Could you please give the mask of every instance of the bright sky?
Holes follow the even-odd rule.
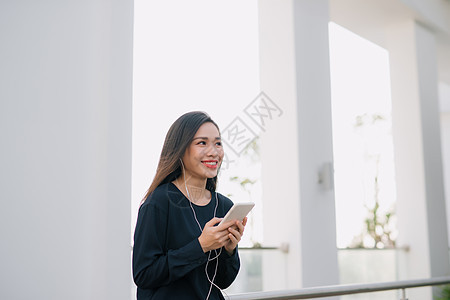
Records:
[[[222,1],[200,0],[193,1],[177,0],[157,1],[135,0],[133,135],[132,228],[134,228],[138,206],[154,175],[159,156],[166,132],[175,119],[189,110],[206,110],[224,129],[259,92],[257,0],[236,0]],[[390,117],[389,65],[387,51],[334,24],[330,24],[330,34],[335,164],[336,177],[337,243],[339,247],[346,247],[354,235],[359,233],[365,213],[364,206],[369,189],[362,179],[360,165],[355,163],[355,151],[362,148],[352,126],[356,115],[366,112],[380,112]],[[249,162],[241,161],[221,176],[227,178],[232,175],[247,176],[255,179],[259,178],[259,165],[250,168]],[[386,178],[385,187],[389,201],[394,201],[395,190],[389,183],[394,171],[389,171],[389,139],[385,139],[386,147],[380,150],[385,154],[387,167],[382,168]],[[249,197],[234,184],[221,179],[220,189],[228,193]],[[253,232],[258,240],[261,233]],[[258,192],[260,188],[256,186],[254,191]]]

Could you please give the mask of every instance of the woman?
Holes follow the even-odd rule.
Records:
[[[133,265],[133,277],[138,288],[137,299],[224,299],[220,289],[226,288],[234,281],[240,266],[237,245],[241,239],[247,219],[217,225],[233,204],[231,200],[216,192],[217,176],[224,154],[218,125],[204,112],[191,112],[183,115],[174,122],[166,136],[156,174],[140,208],[134,236]]]

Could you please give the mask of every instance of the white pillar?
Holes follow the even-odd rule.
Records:
[[[417,22],[411,20],[390,25],[388,31],[392,84],[392,93],[393,133],[397,188],[397,207],[399,238],[398,245],[408,245],[410,250],[406,255],[406,269],[399,279],[423,278],[450,275],[443,180],[439,121],[437,68],[436,57],[436,45],[434,33]],[[413,289],[408,293],[408,298],[431,299],[431,288]]]
[[[287,280],[286,288],[293,288],[337,284],[338,279],[334,195],[333,189],[319,184],[319,172],[324,168],[329,172],[325,179],[333,178],[332,170],[325,168],[332,163],[332,141],[328,33],[328,1],[324,0],[310,1],[306,0],[280,1],[263,0],[259,2],[260,35],[261,83],[262,90],[283,110],[283,115],[269,126],[262,136],[262,162],[264,217],[264,242],[271,245],[286,242],[290,243],[290,251],[288,255],[287,274],[270,274],[270,269],[264,270],[264,275],[273,280]]]
[[[0,66],[0,135],[1,139],[0,174],[0,234],[2,242],[0,253],[0,299],[129,299],[131,294],[130,239],[131,155],[132,28],[133,2],[113,0],[92,1],[88,0],[58,1],[45,0],[41,1],[6,1],[0,7]]]
[[[448,238],[450,244],[450,218],[449,220],[450,212],[450,84],[448,84],[441,82],[439,86],[440,109],[441,113],[440,116],[441,128],[441,132],[443,168],[444,182],[446,201],[447,230]]]

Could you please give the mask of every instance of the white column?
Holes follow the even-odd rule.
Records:
[[[131,151],[132,24],[133,1],[104,0],[44,1],[8,1],[0,7],[0,66],[0,135],[1,139],[0,174],[0,234],[2,242],[0,260],[0,299],[129,299],[131,294],[130,241]]]
[[[261,74],[261,88],[283,111],[283,115],[269,126],[262,136],[262,158],[264,217],[264,243],[277,245],[286,242],[290,244],[286,274],[270,274],[270,268],[263,270],[268,279],[265,284],[270,284],[270,280],[287,281],[286,288],[293,288],[337,284],[338,280],[334,195],[333,189],[319,183],[319,174],[323,167],[332,164],[331,107],[328,38],[328,1],[323,0],[315,1],[296,0],[292,1],[275,1],[265,0],[259,2]],[[328,169],[327,179],[333,178],[332,170]],[[271,289],[266,285],[264,289]]]
[[[440,109],[441,135],[442,146],[444,182],[446,202],[447,230],[448,238],[450,243],[450,218],[449,220],[450,212],[450,84],[448,84],[441,82],[439,86]]]
[[[388,29],[390,59],[392,80],[392,93],[393,133],[397,188],[397,208],[399,237],[398,244],[411,246],[406,256],[406,270],[401,279],[423,278],[450,275],[443,179],[439,120],[437,68],[436,57],[436,44],[434,34],[417,22],[411,20],[390,25]],[[431,288],[413,289],[408,293],[408,298],[431,299]]]

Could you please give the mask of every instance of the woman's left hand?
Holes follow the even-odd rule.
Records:
[[[233,254],[234,250],[241,239],[243,235],[246,223],[247,223],[247,218],[246,216],[242,222],[236,221],[234,225],[236,226],[230,226],[228,229],[229,235],[228,233],[229,240],[227,244],[224,247],[228,254],[231,255]]]

